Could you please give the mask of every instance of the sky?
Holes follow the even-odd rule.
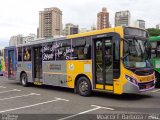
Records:
[[[1,0],[0,5],[0,48],[2,48],[8,46],[10,37],[15,35],[22,34],[23,36],[27,36],[31,33],[37,34],[37,29],[39,22],[39,11],[43,11],[45,9],[43,8],[58,7],[63,13],[62,19],[63,26],[67,23],[69,23],[78,24],[80,28],[86,28],[90,29],[91,26],[96,25],[97,21],[97,13],[101,11],[102,7],[106,7],[108,12],[109,12],[109,19],[112,26],[114,26],[114,20],[115,12],[120,11],[129,10],[131,14],[131,19],[132,25],[136,19],[141,19],[146,21],[146,27],[149,28],[154,27],[157,25],[155,24],[160,24],[160,0]]]

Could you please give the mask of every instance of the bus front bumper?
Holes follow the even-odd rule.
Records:
[[[138,85],[136,85],[130,82],[127,82],[124,86],[124,90],[123,88],[124,91],[122,92],[127,93],[136,93],[143,92],[151,90],[155,88],[154,81],[153,79],[153,81],[142,83],[138,83]]]

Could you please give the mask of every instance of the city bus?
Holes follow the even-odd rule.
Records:
[[[149,38],[149,42],[151,43],[151,56],[152,54],[151,59],[152,57],[151,61],[154,66],[155,73],[156,83],[156,87],[160,87],[160,36],[153,36]]]
[[[6,47],[4,51],[5,59],[5,66],[6,68],[5,75],[9,80],[12,79],[18,80],[23,86],[27,86],[32,83],[39,85],[50,85],[71,88],[73,88],[75,92],[83,96],[87,96],[91,95],[92,91],[103,91],[110,92],[114,94],[133,93],[138,93],[153,89],[155,81],[153,65],[150,63],[150,59],[151,53],[149,47],[148,39],[148,35],[147,31],[138,28],[117,26],[119,27],[109,28],[71,35],[64,37],[49,39],[45,39],[39,40],[22,45],[9,47]]]

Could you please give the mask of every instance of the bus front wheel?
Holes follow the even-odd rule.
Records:
[[[21,84],[25,87],[27,87],[29,85],[28,80],[27,74],[26,73],[22,73],[21,78]]]
[[[76,84],[78,94],[82,96],[90,96],[92,91],[91,83],[90,83],[89,79],[88,79],[85,77],[80,77],[77,82],[77,86]]]

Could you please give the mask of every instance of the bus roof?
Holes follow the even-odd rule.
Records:
[[[110,28],[106,28],[104,29],[91,31],[77,34],[69,35],[68,34],[67,38],[70,39],[81,37],[84,37],[92,35],[96,35],[105,33],[109,32],[107,33],[112,32],[118,32],[116,33],[121,34],[119,35],[123,38],[124,35],[123,30],[125,28],[132,28],[147,31],[144,29],[135,27],[127,26],[115,26],[117,27]]]
[[[107,28],[99,30],[90,31],[82,33],[70,35],[67,36],[68,40],[69,39],[80,37],[90,36],[91,35],[95,35],[102,34],[108,32],[116,32],[115,29],[121,29],[124,27],[120,26],[116,26],[118,27],[111,28]]]
[[[156,41],[160,41],[160,36],[153,36],[149,38],[149,41],[152,42]]]

